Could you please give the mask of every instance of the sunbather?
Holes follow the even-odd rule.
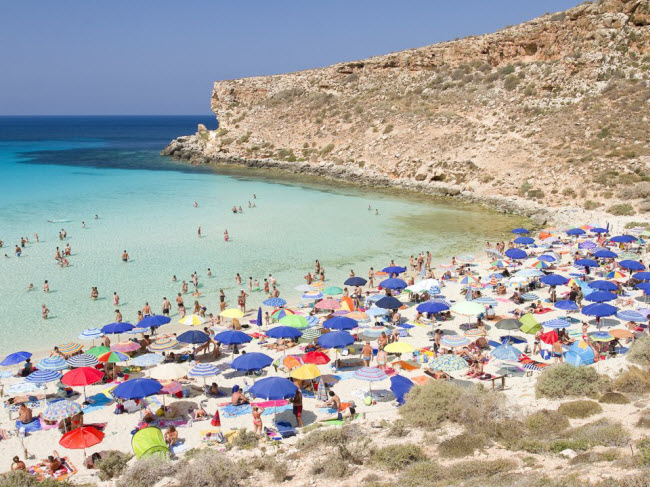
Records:
[[[236,406],[249,403],[249,401],[241,391],[239,386],[238,385],[234,385],[232,389],[231,403]]]

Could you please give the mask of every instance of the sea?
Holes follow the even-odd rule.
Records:
[[[485,242],[506,238],[510,229],[526,223],[524,219],[479,208],[401,191],[374,190],[278,172],[240,168],[220,169],[204,165],[197,167],[158,154],[173,137],[195,133],[198,122],[216,129],[217,119],[207,116],[60,117],[0,117],[0,239],[5,243],[0,250],[0,355],[19,350],[43,350],[63,342],[77,341],[80,331],[114,322],[115,310],[111,296],[117,291],[124,320],[132,323],[146,301],[159,314],[163,297],[174,300],[184,280],[191,284],[191,273],[199,273],[199,301],[210,312],[218,313],[218,292],[223,288],[229,307],[237,307],[236,295],[240,288],[247,290],[248,277],[262,281],[271,274],[277,279],[281,297],[298,304],[302,293],[295,290],[318,258],[326,270],[326,285],[342,286],[351,271],[366,278],[370,266],[379,271],[392,261],[406,266],[409,256],[429,249],[438,263],[455,255],[479,252]],[[56,247],[62,248],[70,244],[69,266],[61,267],[55,261]],[[250,292],[248,307],[258,307],[266,297],[263,292]],[[17,258],[14,250],[23,237],[29,240]],[[40,315],[43,303],[51,311],[47,320]],[[98,287],[99,299],[90,299],[91,287]],[[191,308],[195,298],[185,295],[186,307]],[[234,279],[238,272],[245,283],[240,287]],[[233,214],[231,207],[240,205],[244,212]],[[131,258],[126,264],[121,259],[125,249]],[[43,293],[44,280],[49,281],[50,293]],[[65,240],[58,238],[62,229],[68,234]],[[224,230],[229,232],[229,242],[224,241]]]

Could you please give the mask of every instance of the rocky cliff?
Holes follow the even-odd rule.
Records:
[[[200,125],[198,133],[173,140],[162,153],[195,163],[233,163],[259,167],[276,167],[368,184],[399,185],[430,193],[458,195],[507,209],[516,206],[532,214],[545,208],[573,206],[591,210],[599,208],[616,215],[650,211],[650,123],[650,0],[606,0],[586,3],[567,11],[551,14],[494,33],[296,73],[215,82],[210,104],[220,123],[220,129],[210,132]]]

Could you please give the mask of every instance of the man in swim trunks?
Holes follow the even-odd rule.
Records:
[[[296,392],[292,401],[293,413],[296,419],[298,427],[303,427],[302,412],[303,405],[303,401],[302,394],[299,387]]]
[[[372,359],[373,354],[373,350],[369,342],[367,341],[366,341],[362,349],[361,354],[363,360],[366,367],[369,367]]]
[[[124,262],[128,262],[129,258],[129,256],[126,250],[124,250],[122,256],[123,263]]]
[[[162,312],[163,316],[169,316],[170,312],[171,304],[167,298],[165,296],[163,299],[162,308]]]

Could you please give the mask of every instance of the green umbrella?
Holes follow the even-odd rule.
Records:
[[[109,347],[103,346],[97,346],[90,348],[86,353],[93,355],[96,357],[98,357],[107,353],[111,351]]]
[[[115,363],[122,362],[126,361],[130,359],[130,357],[126,355],[119,352],[112,352],[110,351],[98,357],[99,362],[111,363]]]
[[[279,320],[280,325],[288,326],[299,329],[304,329],[310,327],[305,317],[301,315],[287,315]]]
[[[338,295],[343,293],[343,289],[339,287],[335,286],[331,286],[322,290],[321,293],[324,295]]]
[[[466,316],[475,316],[485,312],[485,308],[482,304],[470,301],[463,301],[455,303],[451,308],[451,311],[454,313]]]
[[[536,321],[532,314],[528,313],[520,318],[519,322],[523,323],[520,329],[523,333],[534,334],[541,329],[541,325]]]

